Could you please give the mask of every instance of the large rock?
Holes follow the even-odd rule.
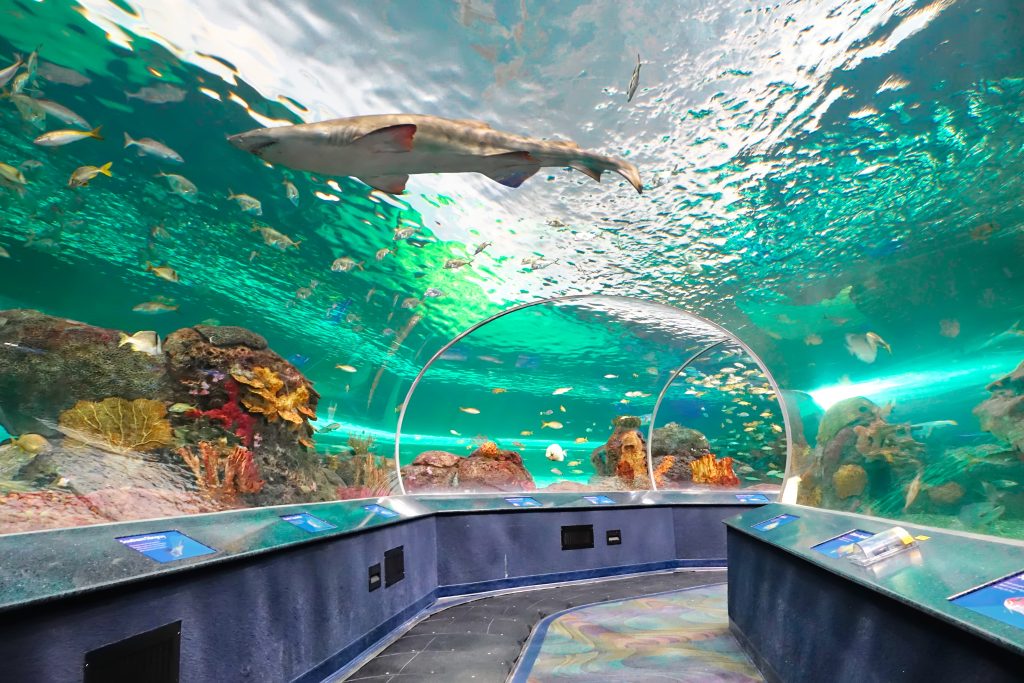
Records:
[[[428,451],[421,454],[410,464],[401,469],[405,489],[410,492],[431,492],[450,491],[477,492],[510,492],[534,490],[535,485],[518,452],[501,450],[487,443],[466,458],[443,451]]]
[[[650,485],[647,480],[646,443],[639,429],[640,418],[632,416],[621,416],[612,421],[614,431],[604,445],[594,450],[591,455],[591,463],[599,477],[619,476],[629,488],[646,488]]]
[[[34,433],[55,437],[59,433],[55,428],[59,414],[81,400],[96,401],[115,396],[130,400],[141,398],[170,400],[174,388],[165,373],[162,358],[134,351],[129,345],[118,347],[120,331],[46,315],[34,310],[17,309],[0,311],[0,380],[0,423],[11,434]]]
[[[1008,443],[1019,452],[1024,453],[1024,361],[1014,371],[990,384],[986,387],[992,396],[974,408],[973,412],[979,419],[981,429]]]

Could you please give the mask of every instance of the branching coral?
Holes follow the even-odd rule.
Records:
[[[203,441],[198,444],[199,454],[194,453],[188,446],[179,448],[178,453],[189,467],[201,492],[208,497],[233,503],[241,493],[252,494],[262,490],[264,483],[260,476],[251,451],[242,446],[236,446],[228,452],[222,447]]]
[[[694,483],[727,486],[738,486],[740,482],[732,467],[733,458],[729,457],[718,459],[712,454],[708,454],[690,463]]]
[[[663,458],[654,472],[654,476],[656,484],[659,487],[664,486],[664,476],[671,468],[675,462],[675,456],[669,455]]]
[[[117,397],[108,397],[99,402],[79,401],[71,408],[62,412],[58,420],[59,429],[72,440],[121,453],[135,452],[149,452],[171,444],[173,437],[170,423],[166,417],[167,412],[163,402],[142,398],[131,401]]]
[[[203,411],[197,410],[189,411],[185,416],[192,417],[206,417],[217,422],[227,430],[232,430],[235,435],[240,438],[246,447],[252,447],[255,424],[255,418],[241,408],[239,400],[240,387],[238,383],[233,380],[228,380],[223,384],[229,398],[219,408]]]
[[[857,434],[856,449],[869,460],[883,459],[889,463],[901,465],[919,463],[914,456],[923,449],[923,445],[912,438],[909,425],[897,425],[889,424],[879,417],[866,426],[855,426],[853,431]]]
[[[265,415],[270,423],[280,419],[299,426],[305,424],[305,418],[316,418],[315,414],[309,407],[311,398],[308,388],[303,384],[293,391],[288,391],[283,380],[267,367],[256,367],[249,373],[237,368],[232,370],[231,375],[236,381],[247,386],[247,396],[242,399],[243,405],[251,412]]]

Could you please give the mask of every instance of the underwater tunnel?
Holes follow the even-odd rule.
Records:
[[[152,0],[0,0],[0,681],[35,683],[285,683],[812,682],[1024,681],[1024,4],[1018,0],[802,0],[759,4],[741,0],[407,0],[403,2]]]

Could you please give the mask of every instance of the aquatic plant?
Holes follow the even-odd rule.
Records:
[[[162,402],[143,398],[130,401],[117,397],[108,397],[99,402],[79,401],[71,408],[60,413],[58,422],[59,428],[70,440],[91,445],[121,453],[153,451],[171,444],[173,437],[170,423],[166,417],[168,411]]]
[[[201,493],[210,498],[231,502],[237,500],[239,494],[253,494],[261,491],[265,483],[260,477],[252,452],[243,446],[236,446],[229,451],[223,446],[217,446],[205,441],[198,444],[198,455],[188,446],[180,447],[177,452],[193,473],[197,485]]]
[[[840,499],[844,499],[862,494],[868,482],[868,476],[866,470],[859,465],[848,463],[843,465],[834,473],[832,478],[833,486],[836,496]]]
[[[374,437],[369,435],[348,435],[347,444],[353,451],[357,455],[372,453],[375,442]]]
[[[306,425],[306,418],[316,418],[315,412],[309,406],[311,397],[308,389],[304,384],[292,391],[288,391],[283,380],[273,370],[258,365],[250,373],[237,368],[232,369],[231,376],[238,382],[246,386],[248,390],[247,395],[242,400],[242,404],[251,412],[265,415],[268,421],[273,422],[280,418],[297,426]]]
[[[729,457],[718,459],[712,454],[708,454],[690,463],[694,483],[727,486],[738,486],[740,482],[732,467],[733,459]]]
[[[889,424],[883,419],[877,418],[868,424],[855,426],[854,431],[857,436],[855,447],[867,460],[883,459],[891,465],[919,464],[915,455],[921,452],[925,446],[912,438],[910,424]]]

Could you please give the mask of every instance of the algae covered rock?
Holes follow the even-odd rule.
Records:
[[[114,396],[130,401],[139,398],[167,401],[173,394],[173,386],[166,375],[161,357],[133,351],[130,345],[118,346],[121,332],[51,316],[33,310],[16,309],[0,312],[0,364],[0,424],[12,434],[29,432],[56,437],[58,415],[81,401],[98,401]]]
[[[823,446],[833,439],[844,428],[856,425],[866,425],[873,421],[879,414],[878,406],[866,398],[858,397],[852,397],[838,402],[829,408],[821,419],[817,436],[817,445]]]
[[[419,492],[442,491],[454,489],[458,473],[458,463],[462,458],[457,455],[442,451],[426,451],[415,458],[411,464],[402,468],[403,483],[408,492]]]
[[[851,464],[844,464],[832,475],[833,487],[837,498],[844,499],[861,495],[866,487],[868,480],[868,476],[866,470],[859,465]]]
[[[686,459],[696,459],[710,453],[710,445],[705,435],[697,430],[685,427],[674,422],[670,422],[662,427],[657,428],[653,431],[651,448],[652,454],[655,458],[666,455],[682,456]]]
[[[535,489],[534,481],[517,452],[498,449],[496,445],[492,449],[485,444],[467,458],[443,451],[428,451],[421,454],[410,464],[402,468],[402,476],[406,490],[410,492],[442,491],[493,492],[515,492]]]

